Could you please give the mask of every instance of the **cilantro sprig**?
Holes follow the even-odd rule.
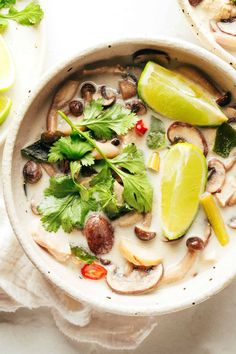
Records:
[[[126,203],[141,213],[145,213],[150,211],[152,207],[153,195],[153,190],[145,172],[142,153],[137,150],[135,146],[127,148],[123,150],[123,154],[128,154],[127,153],[127,149],[132,152],[135,157],[132,163],[131,163],[124,159],[124,155],[122,160],[122,154],[116,159],[108,159],[103,152],[96,143],[87,132],[83,132],[75,125],[72,122],[62,111],[58,111],[59,115],[69,124],[72,129],[73,133],[77,133],[81,137],[88,141],[90,145],[94,147],[100,154],[106,163],[108,167],[119,175],[124,185],[124,191],[123,195]],[[118,166],[127,168],[128,172],[121,169]],[[120,158],[120,161],[117,159]]]
[[[13,5],[17,2],[14,0],[0,0],[0,9],[3,8],[9,8],[8,12],[6,13],[0,13],[0,32],[4,31],[7,28],[8,24],[8,20],[12,20],[22,25],[27,26],[33,26],[39,24],[42,19],[44,15],[44,13],[40,5],[35,1],[30,2],[24,9],[20,10],[17,10]]]
[[[78,246],[73,246],[75,247],[71,247],[71,251],[74,256],[80,260],[88,264],[92,264],[96,259],[97,261],[97,257],[89,253],[83,248]]]

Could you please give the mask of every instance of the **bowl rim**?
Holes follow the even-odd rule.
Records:
[[[189,296],[182,300],[180,304],[174,304],[169,305],[165,308],[161,308],[155,303],[147,304],[146,306],[139,309],[130,302],[129,308],[120,304],[103,300],[95,297],[91,301],[91,297],[84,293],[76,291],[72,286],[67,286],[56,272],[52,271],[48,272],[47,267],[41,259],[38,253],[34,249],[30,248],[15,211],[13,193],[11,186],[12,158],[15,142],[20,125],[32,103],[43,88],[56,74],[73,63],[77,62],[86,55],[90,55],[99,50],[107,48],[109,46],[115,46],[133,44],[143,44],[145,46],[151,45],[160,46],[174,46],[190,52],[190,54],[195,55],[203,60],[207,60],[217,67],[225,67],[224,71],[236,82],[236,73],[234,69],[224,61],[207,50],[196,45],[183,40],[167,36],[160,36],[153,38],[148,38],[144,37],[123,39],[119,40],[106,42],[69,56],[57,65],[45,73],[39,82],[34,88],[29,96],[25,98],[21,109],[15,118],[12,122],[4,148],[3,154],[2,173],[3,192],[6,208],[12,228],[24,252],[33,264],[48,281],[79,302],[87,304],[99,310],[121,315],[132,316],[136,315],[145,316],[161,315],[182,310],[192,306],[205,300],[217,293],[231,283],[236,276],[236,267],[228,272],[222,280],[210,285],[207,290],[203,289],[198,296]]]

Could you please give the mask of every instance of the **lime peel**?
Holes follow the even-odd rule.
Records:
[[[9,114],[12,104],[12,99],[6,96],[0,96],[0,124],[2,124],[6,119]]]

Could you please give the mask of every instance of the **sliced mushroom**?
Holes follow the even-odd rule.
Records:
[[[93,96],[97,90],[96,85],[92,82],[88,82],[90,81],[86,82],[85,82],[81,85],[80,90],[81,97],[83,98],[85,102],[91,102],[91,101],[93,98]]]
[[[175,71],[181,74],[187,78],[188,79],[194,82],[200,86],[211,95],[214,99],[218,99],[222,97],[221,93],[218,89],[203,72],[194,66],[190,65],[182,65],[175,69]]]
[[[227,203],[228,206],[232,206],[236,204],[236,190],[235,190],[229,199]]]
[[[207,155],[208,151],[208,146],[205,138],[201,131],[197,128],[188,123],[180,122],[174,122],[174,123],[170,125],[167,131],[167,136],[169,140],[172,144],[179,142],[188,142],[196,146],[201,149],[205,156]]]
[[[134,113],[138,115],[145,115],[147,113],[147,109],[146,107],[141,100],[134,100],[132,101],[127,103],[126,106],[128,108]]]
[[[224,164],[219,160],[215,158],[209,160],[208,165],[208,172],[209,170],[208,179],[206,190],[210,193],[217,193],[221,191],[223,186],[225,182],[225,179],[226,173]]]
[[[118,226],[123,227],[128,227],[133,225],[143,220],[143,215],[139,213],[135,212],[130,212],[123,216],[122,216],[117,220]]]
[[[56,175],[56,171],[53,165],[52,165],[48,163],[41,163],[42,168],[43,168],[48,175],[48,176],[52,177]]]
[[[149,61],[153,61],[158,63],[162,65],[167,65],[170,63],[170,59],[169,55],[165,52],[160,50],[150,49],[146,48],[148,49],[143,49],[139,50],[133,54],[133,60],[134,64],[138,65],[139,64],[144,64]]]
[[[47,120],[47,130],[53,132],[55,132],[57,129],[58,114],[58,110],[65,108],[73,98],[75,95],[79,85],[79,82],[74,80],[69,80],[65,82],[65,83],[57,92],[54,97],[50,108],[48,113]]]
[[[169,269],[166,270],[161,282],[161,285],[166,284],[170,284],[181,280],[185,277],[192,267],[196,260],[198,256],[198,252],[188,250],[186,254],[182,260],[177,264]]]
[[[139,244],[138,243],[126,238],[122,238],[120,242],[119,247],[121,253],[124,257],[127,260],[131,263],[137,266],[143,266],[148,267],[157,265],[161,263],[162,262],[162,258],[157,255],[154,251]]]
[[[220,193],[215,193],[215,197],[220,205],[222,207],[226,207],[230,201],[230,204],[233,203],[235,191],[236,191],[236,185],[234,177],[228,176],[230,177],[226,177],[226,181]],[[232,199],[230,198],[232,197]],[[231,202],[230,200],[231,199]]]
[[[224,33],[219,30],[219,31],[214,32],[214,37],[217,43],[222,46],[229,49],[234,50],[236,47],[236,36],[231,35]]]
[[[31,161],[27,161],[23,168],[23,173],[24,181],[27,183],[34,184],[38,182],[41,179],[42,175],[42,170],[39,164],[35,162],[30,160]]]
[[[148,227],[148,229],[151,225],[152,221],[152,213],[150,212],[145,214],[144,215],[144,216],[142,224],[144,227]]]
[[[129,295],[143,294],[151,291],[155,289],[160,282],[163,276],[164,270],[163,266],[164,265],[160,264],[155,267],[145,270],[135,269],[127,275],[123,273],[120,269],[114,266],[110,267],[106,277],[106,281],[108,285],[115,293]]]
[[[110,141],[106,141],[108,142],[96,142],[97,145],[104,154],[106,157],[111,158],[115,157],[115,156],[119,155],[120,151],[118,147],[113,145]],[[103,158],[100,154],[95,148],[92,152],[93,157],[97,160],[103,159]]]
[[[142,228],[138,226],[135,226],[134,230],[136,235],[139,239],[143,241],[147,241],[151,240],[156,237],[156,232],[150,231]]]
[[[108,88],[104,85],[103,84],[100,88],[101,95],[103,99],[103,106],[107,108],[114,104],[116,101],[116,96],[115,91]]]
[[[232,217],[234,218],[231,218],[227,225],[231,228],[234,229],[236,229],[236,217]]]
[[[33,198],[31,201],[30,207],[31,205],[31,211],[32,211],[34,215],[40,215],[39,211],[38,210],[38,206]]]
[[[121,93],[123,99],[126,100],[131,98],[135,96],[136,96],[137,92],[137,88],[135,83],[129,80],[120,80],[119,83],[119,89]]]
[[[232,17],[227,19],[223,19],[220,21],[216,22],[216,24],[220,31],[224,33],[232,36],[236,36],[236,17]]]
[[[225,165],[225,169],[227,172],[235,165],[236,161],[236,155],[234,156],[233,156],[227,160],[224,164]]]
[[[64,262],[70,257],[71,253],[71,249],[69,244],[68,237],[65,235],[59,235],[61,236],[51,234],[44,232],[41,230],[37,231],[32,231],[32,236],[35,242],[39,245],[44,248],[51,254],[60,262]]]

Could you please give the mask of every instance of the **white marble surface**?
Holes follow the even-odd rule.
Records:
[[[175,0],[133,0],[114,2],[108,0],[92,1],[66,0],[51,0],[45,2],[46,21],[48,22],[48,50],[45,62],[45,70],[72,53],[89,47],[97,43],[126,37],[153,37],[162,34],[180,37],[193,42],[198,43],[196,36],[192,34],[183,16],[178,8]],[[236,296],[236,281],[233,284],[210,300],[200,305],[183,312],[161,317],[157,320],[159,324],[146,341],[134,352],[138,354],[144,353],[151,354],[234,354],[236,342]],[[112,354],[112,352],[100,348],[94,345],[79,345],[70,341],[60,333],[54,324],[48,309],[32,310],[21,310],[14,314],[0,313],[0,354],[66,354],[85,353]]]

